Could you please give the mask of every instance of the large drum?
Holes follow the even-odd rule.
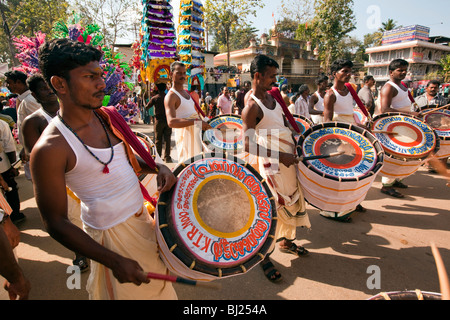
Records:
[[[299,156],[304,157],[327,155],[338,152],[343,152],[343,154],[332,158],[311,160],[305,159],[299,163],[299,179],[303,188],[305,198],[311,205],[324,211],[337,212],[343,212],[353,209],[364,200],[376,177],[383,165],[384,153],[382,146],[370,132],[359,127],[347,123],[329,122],[312,127],[300,138],[298,146]]]
[[[354,107],[354,115],[355,121],[359,122],[360,124],[365,125],[367,124],[368,119],[367,117],[359,107]]]
[[[238,154],[243,152],[244,148],[244,141],[243,122],[241,117],[237,115],[222,115],[212,118],[208,122],[213,129],[207,130],[203,133],[203,141],[205,146],[209,152],[225,152],[233,154]]]
[[[174,171],[178,181],[171,191],[162,194],[159,200],[156,217],[158,242],[161,249],[161,256],[170,271],[183,277],[200,281],[208,281],[245,273],[262,261],[273,244],[276,225],[276,212],[274,200],[267,184],[253,168],[236,157],[219,154],[209,154],[196,157],[178,166]]]
[[[439,150],[436,154],[436,158],[446,159],[450,157],[450,110],[444,109],[433,111],[433,108],[426,108],[421,110],[424,114],[423,119],[428,125],[434,129],[438,136],[440,140],[440,146]]]
[[[392,179],[403,179],[415,173],[423,163],[426,158],[439,149],[439,140],[433,129],[426,123],[415,117],[399,113],[385,113],[374,117],[371,128],[372,132],[378,139],[385,150],[386,156],[381,174],[385,177]]]
[[[294,114],[293,116],[300,130],[300,134],[303,134],[315,124],[312,121],[305,117],[301,115],[298,115]]]

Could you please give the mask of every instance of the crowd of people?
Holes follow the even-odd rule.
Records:
[[[102,108],[105,86],[100,65],[101,51],[89,45],[66,39],[53,39],[39,49],[39,64],[41,73],[28,78],[17,71],[6,74],[8,89],[17,95],[17,117],[18,139],[23,148],[19,153],[27,176],[33,185],[36,202],[46,229],[51,236],[74,253],[74,264],[90,272],[87,287],[90,299],[177,299],[172,283],[163,281],[150,281],[143,270],[165,275],[169,271],[161,259],[155,235],[155,223],[144,203],[146,198],[138,178],[139,174],[156,175],[160,194],[169,190],[176,184],[176,178],[168,167],[133,151],[134,140],[130,135],[128,126],[114,108]],[[199,92],[184,90],[188,71],[183,63],[176,61],[170,67],[171,82],[157,84],[150,96],[141,98],[141,117],[149,124],[154,124],[157,152],[162,156],[164,142],[164,160],[170,164],[171,135],[175,135],[177,162],[182,163],[202,152],[202,141],[196,130],[211,130],[208,120],[218,115],[237,114],[241,116],[246,131],[244,145],[247,152],[254,150],[259,160],[259,172],[268,183],[274,196],[278,219],[272,251],[278,246],[280,251],[300,257],[308,255],[308,250],[295,243],[297,227],[311,228],[302,188],[296,174],[298,161],[292,114],[301,115],[316,123],[337,121],[355,124],[353,89],[372,115],[394,111],[417,116],[402,82],[407,73],[408,63],[403,60],[394,60],[390,65],[391,79],[376,96],[373,89],[376,81],[370,76],[365,77],[363,88],[348,87],[354,63],[346,60],[337,60],[332,64],[330,77],[322,76],[317,79],[317,90],[312,95],[308,85],[302,85],[296,93],[290,92],[288,86],[274,87],[279,67],[275,60],[259,54],[252,62],[250,70],[252,81],[246,82],[235,93],[224,87],[219,97],[214,98],[208,93],[201,97]],[[28,298],[31,286],[11,251],[19,242],[18,224],[21,219],[19,194],[14,178],[19,174],[16,165],[16,147],[10,126],[4,121],[0,121],[1,136],[0,177],[2,214],[0,218],[0,274],[7,279],[6,289],[12,297]],[[418,106],[443,104],[437,93],[438,83],[431,80],[423,96],[416,98]],[[320,211],[321,216],[340,222],[348,222],[353,212],[367,210],[359,204],[351,210],[343,212]],[[268,280],[276,282],[283,277],[271,261],[269,253],[260,264]],[[402,196],[395,188],[407,188],[401,181],[383,179],[383,194],[398,198]],[[272,135],[261,136],[259,131],[278,130],[279,150],[270,150]],[[275,157],[281,164],[274,170],[271,164]],[[139,103],[140,96],[129,97]]]

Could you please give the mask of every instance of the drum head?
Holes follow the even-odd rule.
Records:
[[[437,143],[437,138],[435,133],[431,127],[426,123],[417,118],[402,114],[389,113],[376,116],[373,120],[372,129],[374,132],[378,131],[393,132],[398,134],[390,134],[376,133],[375,135],[382,145],[387,154],[391,155],[398,158],[413,159],[423,159],[427,157],[436,149]]]
[[[210,154],[201,159],[195,158],[177,167],[174,172],[179,180],[172,190],[161,195],[158,207],[158,219],[161,231],[168,248],[173,248],[172,253],[187,267],[199,272],[219,277],[223,277],[246,272],[262,260],[272,244],[276,225],[276,207],[268,186],[254,169],[237,158],[220,154]]]
[[[222,116],[218,116],[212,119],[208,122],[213,129],[207,130],[203,133],[203,140],[207,148],[212,152],[224,152],[224,151],[236,154],[242,152],[244,147],[243,140],[244,133],[243,130],[243,122],[241,117],[237,115],[224,115]]]
[[[312,121],[305,117],[301,115],[293,115],[294,119],[296,122],[300,130],[300,134],[303,134],[314,125]]]
[[[444,110],[431,111],[431,109],[424,109],[424,111],[430,112],[425,114],[423,118],[426,123],[435,130],[440,139],[445,140],[450,140],[450,110],[442,109]]]
[[[359,180],[374,174],[381,168],[383,159],[383,150],[373,135],[369,132],[363,129],[346,123],[332,122],[312,127],[299,142],[298,152],[300,156],[308,157],[322,155],[326,155],[338,152],[344,152],[344,154],[332,158],[313,160],[305,160],[304,163],[307,167],[322,176],[337,180]]]
[[[142,133],[137,131],[133,131],[136,136],[148,153],[149,152],[152,156],[154,159],[156,155],[156,147],[154,143],[152,142],[148,136]]]

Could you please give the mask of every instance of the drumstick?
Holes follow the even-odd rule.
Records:
[[[311,156],[307,157],[301,156],[297,158],[299,162],[300,161],[307,161],[321,159],[325,159],[327,158],[339,156],[345,154],[345,151],[340,151],[342,152],[338,152],[332,153],[328,155],[323,155]]]
[[[211,289],[221,289],[221,284],[217,283],[206,282],[202,282],[194,280],[187,279],[175,276],[171,276],[149,272],[147,274],[147,278],[150,279],[160,280],[189,285],[203,287]]]
[[[448,108],[450,105],[450,104],[447,104],[447,105],[437,108],[429,109],[431,110],[426,110],[419,112],[419,114],[424,115],[428,114],[429,113],[434,112],[439,110]]]
[[[441,290],[442,298],[442,300],[450,300],[450,284],[448,276],[441,256],[435,244],[433,243],[432,242],[431,246],[434,258],[435,259],[438,273]]]

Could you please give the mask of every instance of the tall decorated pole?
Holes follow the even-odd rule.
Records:
[[[177,43],[178,47],[178,52],[180,59],[186,66],[188,78],[188,89],[190,92],[193,86],[198,86],[199,89],[204,90],[205,82],[205,58],[204,54],[205,48],[205,32],[203,26],[203,5],[200,1],[186,0],[180,0],[179,24],[178,29],[178,39]]]
[[[143,6],[143,16],[141,26],[141,72],[141,80],[148,85],[152,83],[168,82],[170,73],[170,64],[176,60],[176,34],[173,20],[172,7],[169,0],[142,0]]]

